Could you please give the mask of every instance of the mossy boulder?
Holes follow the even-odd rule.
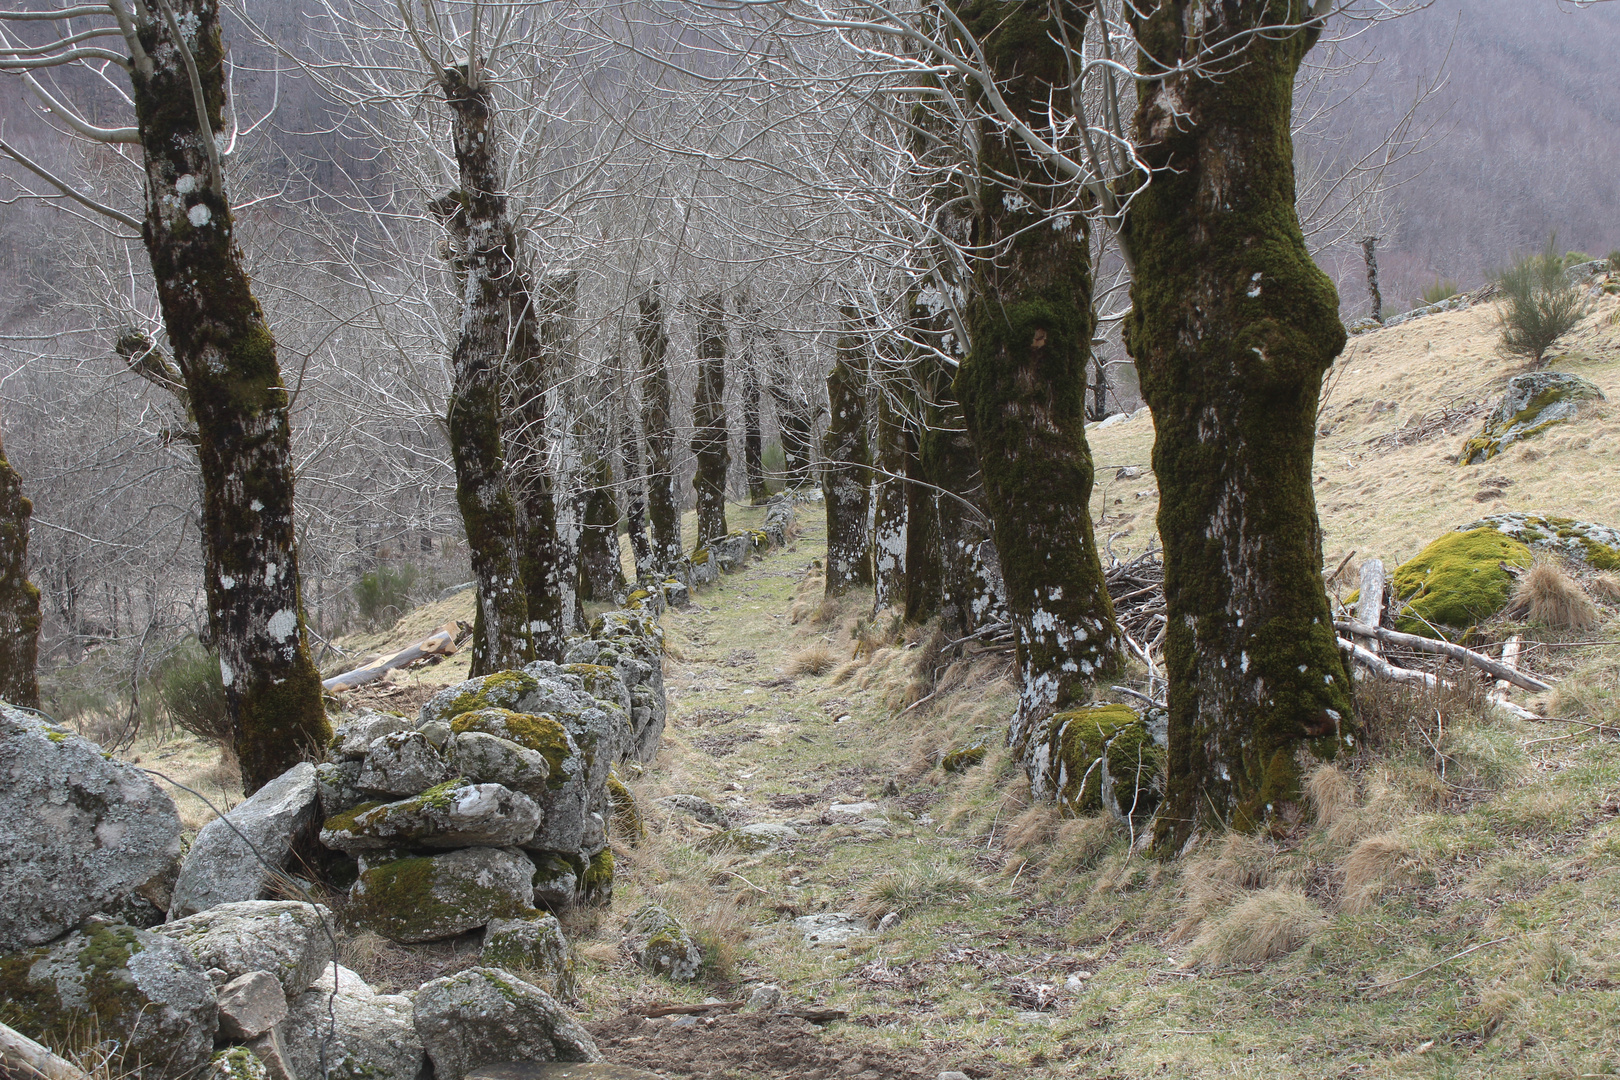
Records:
[[[958,744],[944,754],[940,760],[940,767],[947,773],[960,773],[982,763],[987,755],[988,749],[985,739],[981,737],[963,744]]]
[[[388,796],[413,795],[447,781],[453,774],[440,751],[420,731],[410,730],[390,733],[374,740],[368,749],[361,771],[357,778],[357,786],[368,794]]]
[[[1096,704],[1054,714],[1045,723],[1033,745],[1032,779],[1038,797],[1051,797],[1067,814],[1089,814],[1104,810],[1119,819],[1145,820],[1157,809],[1163,794],[1164,754],[1142,717],[1125,704]]]
[[[214,1053],[202,1080],[271,1080],[269,1068],[250,1050],[241,1046],[232,1046]]]
[[[1529,547],[1493,528],[1480,528],[1441,536],[1392,573],[1391,590],[1399,605],[1396,629],[1433,638],[1443,634],[1443,628],[1462,630],[1498,613],[1507,605],[1515,579],[1501,564],[1527,568],[1533,560]]]
[[[576,994],[576,961],[557,917],[549,913],[535,911],[514,919],[494,919],[486,928],[479,960],[483,966],[502,968],[520,973],[525,979],[561,1000],[573,999]]]
[[[536,905],[559,910],[577,903],[581,897],[581,879],[588,865],[587,860],[581,855],[556,852],[531,852],[534,867],[531,881]]]
[[[439,692],[422,707],[418,726],[434,721],[452,722],[463,714],[488,709],[523,711],[523,699],[539,689],[539,678],[523,671],[501,671],[468,680]]]
[[[0,956],[0,1020],[53,1048],[69,1050],[97,1040],[110,1041],[123,1054],[117,1065],[120,1074],[139,1069],[148,1080],[191,1075],[209,1063],[218,1022],[215,989],[201,966],[182,945],[167,938],[125,925],[91,920],[85,927],[50,945]]]
[[[543,818],[539,805],[529,796],[494,783],[473,784],[458,778],[427,790],[411,798],[383,804],[366,804],[327,820],[320,833],[323,845],[347,853],[404,846],[451,848],[521,844],[532,839]]]
[[[359,924],[400,943],[414,943],[445,939],[488,924],[491,919],[517,917],[534,908],[533,863],[522,853],[511,849],[466,848],[434,856],[409,857],[368,869],[359,876],[349,893],[351,914]]]
[[[505,708],[487,708],[458,715],[451,725],[454,735],[471,732],[479,732],[507,740],[541,755],[549,766],[548,787],[554,790],[560,788],[583,771],[583,763],[578,746],[563,724],[554,716],[546,714],[520,713]]]
[[[663,908],[650,903],[639,910],[629,919],[625,944],[636,961],[643,969],[678,982],[687,982],[695,979],[702,963],[702,954],[695,942],[680,923]]]
[[[160,926],[153,931],[182,945],[203,970],[221,970],[229,980],[254,972],[267,972],[278,980],[288,1001],[307,989],[333,959],[328,933],[333,915],[325,907],[296,901],[251,901],[222,905]]]
[[[1550,427],[1573,419],[1583,404],[1606,399],[1598,386],[1583,378],[1566,373],[1539,371],[1520,374],[1512,378],[1504,395],[1486,418],[1481,432],[1465,443],[1459,456],[1459,465],[1477,464],[1495,457],[1512,444],[1537,435]]]
[[[1587,564],[1599,570],[1620,570],[1620,529],[1609,526],[1560,517],[1543,517],[1520,513],[1506,513],[1487,517],[1459,527],[1459,533],[1488,527],[1532,548],[1546,550]]]
[[[453,736],[451,745],[453,765],[463,778],[473,783],[496,783],[532,796],[544,796],[551,773],[550,763],[544,755],[514,741],[479,731],[465,731]]]
[[[591,856],[580,879],[580,895],[584,903],[604,907],[611,904],[615,872],[615,859],[611,848],[605,847]]]
[[[551,994],[499,968],[476,967],[425,983],[414,997],[413,1021],[432,1063],[432,1073],[440,1080],[461,1080],[480,1065],[513,1062],[601,1062],[602,1056],[592,1038]]]
[[[320,1080],[324,1066],[328,1080],[419,1080],[428,1073],[422,1041],[414,1029],[412,1000],[407,996],[378,994],[355,973],[338,965],[328,965],[319,980],[289,1004],[289,1016],[280,1026],[279,1046],[285,1050],[285,1073],[278,1071],[277,1080],[295,1076],[299,1080]],[[262,1050],[266,1049],[267,1037],[253,1044]]]

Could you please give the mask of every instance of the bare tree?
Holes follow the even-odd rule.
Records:
[[[867,425],[867,342],[855,308],[847,303],[842,307],[835,362],[827,378],[830,418],[823,442],[822,485],[827,516],[826,596],[832,599],[873,583],[868,529],[871,470]]]
[[[305,641],[293,509],[293,472],[287,399],[273,337],[247,278],[226,190],[222,145],[227,107],[223,45],[216,0],[170,0],[151,6],[110,1],[56,12],[2,12],[0,22],[10,28],[25,22],[61,22],[60,36],[42,48],[11,47],[0,58],[0,69],[19,74],[75,136],[115,146],[138,146],[145,197],[144,215],[139,220],[85,195],[1,139],[0,150],[48,185],[50,193],[141,233],[149,257],[167,336],[196,420],[203,492],[203,536],[211,645],[220,659],[245,786],[251,792],[324,743],[328,731],[318,677]],[[137,125],[112,129],[93,124],[39,84],[33,72],[76,64],[118,69],[127,75]],[[121,40],[127,52],[109,51],[92,42],[106,37]],[[70,28],[68,19],[90,19],[89,28]]]
[[[694,485],[697,495],[697,543],[700,547],[728,533],[725,505],[727,472],[730,464],[729,440],[724,409],[724,381],[726,346],[723,297],[719,292],[706,294],[698,299],[696,326],[698,369],[693,411],[692,453],[698,458]]]
[[[29,517],[32,512],[31,501],[22,495],[20,478],[5,457],[3,443],[0,443],[0,700],[29,707],[39,707],[39,688],[37,675],[39,635],[41,624],[40,591],[26,578]]]
[[[667,355],[669,343],[658,284],[654,281],[640,297],[636,334],[641,358],[642,402],[642,424],[648,448],[648,513],[651,524],[653,559],[659,573],[672,573],[682,559],[679,504],[675,494],[674,454],[676,442],[671,416],[672,400]]]

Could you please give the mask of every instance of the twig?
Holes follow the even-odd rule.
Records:
[[[1397,667],[1371,651],[1345,638],[1337,638],[1340,649],[1351,653],[1356,661],[1383,678],[1398,681],[1413,681],[1422,682],[1431,688],[1451,685],[1430,673]]]
[[[1356,989],[1382,991],[1436,969],[1486,947],[1509,940],[1510,935],[1477,944],[1435,963],[1387,983],[1376,983],[1364,984]]]
[[[1155,708],[1166,709],[1167,705],[1163,702],[1156,700],[1150,696],[1126,687],[1115,685],[1110,688],[1118,693],[1124,694],[1142,701]]]
[[[1432,639],[1412,634],[1407,634],[1381,627],[1373,627],[1354,620],[1335,620],[1334,626],[1339,631],[1419,650],[1444,655],[1473,665],[1500,679],[1534,692],[1544,692],[1553,689],[1552,685],[1482,654],[1447,641]]]
[[[651,1018],[673,1015],[699,1015],[713,1011],[735,1011],[742,1008],[746,1002],[740,1001],[731,1001],[689,1005],[654,1006],[643,1011],[644,1016]]]

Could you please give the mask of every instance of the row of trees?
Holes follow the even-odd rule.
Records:
[[[1313,262],[1299,218],[1292,135],[1299,69],[1329,23],[1351,28],[1395,13],[1390,3],[1059,0],[898,5],[768,0],[689,5],[329,4],[304,41],[243,24],[323,92],[372,174],[277,201],[326,286],[275,285],[304,297],[307,322],[362,336],[397,364],[358,375],[350,392],[413,419],[440,414],[478,597],[475,671],[559,655],[582,591],[610,592],[617,574],[618,490],[629,513],[638,576],[679,569],[678,455],[695,461],[699,544],[723,533],[731,441],[727,396],[741,403],[743,473],[750,496],[763,495],[763,403],[771,401],[788,474],[807,475],[821,412],[798,358],[831,344],[822,473],[829,518],[828,592],[873,585],[880,603],[968,634],[1004,616],[1014,629],[1022,693],[1009,735],[1032,769],[1039,726],[1118,670],[1129,648],[1110,606],[1088,511],[1094,468],[1083,429],[1101,322],[1119,321],[1155,419],[1169,626],[1170,789],[1156,839],[1174,853],[1206,822],[1259,827],[1298,801],[1300,752],[1328,759],[1357,735],[1323,588],[1309,465],[1320,379],[1345,342],[1333,286]],[[73,9],[0,12],[0,67],[23,78],[62,128],[137,165],[145,210],[136,218],[11,144],[0,143],[32,188],[141,234],[163,333],[122,346],[128,366],[175,398],[199,464],[209,640],[220,656],[248,788],[268,780],[324,733],[318,682],[306,643],[293,506],[292,410],[273,335],[249,283],[224,180],[234,122],[216,0],[109,0]],[[693,328],[692,398],[676,395],[667,304],[672,291]],[[135,115],[131,128],[91,122],[111,83]],[[410,391],[425,364],[443,372],[443,400]],[[41,82],[42,74],[89,65],[100,83]],[[1111,283],[1129,282],[1129,314],[1110,310]],[[691,444],[682,446],[674,412],[691,400]]]

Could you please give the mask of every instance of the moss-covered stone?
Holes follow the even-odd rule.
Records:
[[[507,709],[491,708],[461,714],[450,724],[454,733],[481,732],[507,739],[544,756],[551,771],[547,783],[552,790],[559,788],[580,771],[580,748],[561,722],[548,714],[515,713]]]
[[[444,939],[487,924],[492,918],[513,918],[533,909],[532,862],[520,853],[494,848],[466,848],[435,856],[405,858],[366,870],[350,889],[350,913],[357,922],[397,942],[410,943]]]
[[[122,1056],[116,1061],[120,1070],[140,1070],[152,1078],[185,1076],[208,1062],[217,1025],[217,1008],[213,986],[189,952],[177,942],[125,925],[92,920],[86,927],[53,944],[0,956],[0,1020],[57,1050],[74,1051],[96,1041],[111,1040]]]
[[[1441,628],[1465,629],[1501,611],[1508,604],[1515,578],[1501,567],[1501,563],[1527,568],[1533,560],[1529,547],[1489,527],[1441,536],[1392,573],[1391,590],[1402,606],[1395,626],[1401,631],[1431,637],[1441,636]]]
[[[662,907],[650,904],[640,909],[630,918],[626,943],[640,966],[649,971],[679,982],[695,980],[702,962],[702,954],[688,932]]]
[[[204,1076],[204,1080],[270,1080],[270,1073],[267,1067],[251,1050],[241,1046],[232,1046],[215,1053]]]
[[[1040,755],[1043,782],[1066,813],[1085,814],[1106,810],[1117,818],[1144,820],[1157,808],[1162,797],[1164,756],[1141,717],[1126,705],[1100,704],[1054,714],[1041,732]]]
[[[484,709],[511,709],[519,705],[524,697],[535,692],[539,686],[538,678],[520,670],[496,672],[466,681],[437,694],[423,707],[420,719],[424,723],[433,720],[453,721],[462,714]]]
[[[591,856],[580,880],[581,899],[586,903],[598,906],[605,906],[611,903],[615,869],[615,859],[611,848],[605,848]]]
[[[1484,421],[1481,433],[1467,440],[1459,455],[1459,464],[1466,465],[1481,463],[1494,457],[1512,444],[1532,437],[1555,425],[1567,422],[1575,417],[1583,403],[1604,400],[1604,394],[1596,385],[1581,377],[1565,373],[1538,371],[1513,376],[1502,399]]]
[[[1551,551],[1587,564],[1599,570],[1620,570],[1620,530],[1609,526],[1560,517],[1545,517],[1519,513],[1507,513],[1491,516],[1459,527],[1457,532],[1467,532],[1483,528],[1492,528],[1513,539],[1530,547]]]
[[[586,862],[578,856],[555,852],[533,852],[534,871],[531,880],[536,904],[556,910],[561,910],[576,903],[581,893],[581,878],[587,867]]]
[[[955,746],[943,756],[940,763],[943,770],[950,773],[960,773],[982,763],[987,754],[987,746],[984,740],[980,738],[964,745]]]
[[[481,965],[511,970],[561,1000],[573,999],[577,993],[576,961],[558,920],[550,913],[531,911],[518,918],[492,920],[486,930],[479,960]]]

